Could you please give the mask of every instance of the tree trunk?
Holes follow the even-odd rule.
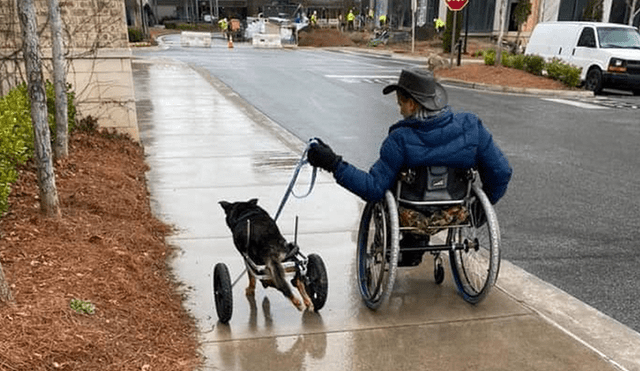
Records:
[[[34,132],[35,162],[36,160],[41,211],[47,216],[60,217],[59,201],[56,187],[51,154],[51,148],[46,99],[46,95],[43,77],[41,57],[39,51],[39,41],[37,33],[36,17],[34,0],[19,0],[18,5],[18,10],[23,36],[23,51],[28,79],[28,90],[31,103],[31,115]]]
[[[502,62],[502,53],[503,47],[502,45],[503,41],[504,29],[506,21],[506,14],[507,0],[500,0],[500,8],[499,13],[500,23],[498,41],[496,60],[496,66],[500,66]]]
[[[628,23],[629,26],[633,26],[633,22],[637,13],[636,8],[637,0],[632,0],[630,6],[630,15]]]
[[[0,303],[7,303],[13,301],[13,298],[7,282],[6,281],[1,263],[0,264]]]
[[[59,0],[49,0],[50,19],[52,38],[52,47],[53,69],[56,107],[56,138],[54,148],[54,155],[56,159],[61,159],[68,156],[68,121],[66,81],[64,50],[62,31],[62,25],[60,11]]]

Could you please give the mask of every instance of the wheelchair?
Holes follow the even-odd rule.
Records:
[[[500,264],[500,232],[496,214],[480,183],[479,175],[475,169],[458,169],[443,167],[426,167],[414,169],[405,169],[400,173],[395,187],[385,192],[385,197],[381,201],[367,203],[362,213],[357,240],[357,273],[360,292],[363,300],[368,308],[375,310],[388,299],[392,291],[398,267],[412,267],[420,264],[425,253],[429,252],[434,258],[434,277],[437,284],[441,284],[445,278],[442,253],[448,253],[452,275],[458,290],[465,301],[474,304],[481,302],[489,293],[497,278]]]

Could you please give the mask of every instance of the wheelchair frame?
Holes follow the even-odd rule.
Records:
[[[421,253],[430,252],[434,257],[434,274],[436,283],[440,284],[444,278],[444,270],[441,253],[448,252],[452,274],[458,290],[466,301],[473,304],[479,303],[487,296],[498,276],[500,261],[500,232],[496,214],[488,198],[476,180],[478,176],[476,170],[471,170],[465,197],[457,200],[410,201],[400,197],[401,184],[397,188],[395,197],[391,191],[387,191],[381,201],[367,203],[362,214],[358,235],[357,257],[358,265],[357,269],[360,292],[364,302],[371,309],[375,310],[389,298],[395,282],[400,254],[408,252]],[[400,227],[398,205],[413,207],[424,206],[444,208],[458,205],[465,206],[469,211],[475,202],[480,206],[486,217],[485,223],[481,223],[473,212],[469,212],[468,220],[461,224],[429,227],[443,230],[447,234],[444,243],[436,244],[428,243],[422,246],[400,247],[400,238],[411,231],[412,227]]]

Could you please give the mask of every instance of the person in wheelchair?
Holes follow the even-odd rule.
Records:
[[[505,193],[513,172],[507,159],[492,138],[492,134],[484,126],[480,118],[473,113],[461,112],[454,112],[449,105],[446,91],[436,80],[431,71],[420,69],[402,70],[397,83],[386,86],[382,92],[386,95],[395,91],[402,119],[390,127],[388,135],[381,145],[379,158],[366,173],[345,161],[320,139],[310,145],[307,156],[310,164],[332,173],[337,183],[366,201],[374,202],[383,198],[386,191],[393,188],[402,169],[438,166],[459,169],[477,169],[485,192],[492,204],[496,204]],[[416,242],[403,238],[400,244]]]

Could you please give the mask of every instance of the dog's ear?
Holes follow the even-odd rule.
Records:
[[[226,212],[228,212],[232,204],[226,201],[220,201],[219,203],[221,206],[225,211]]]
[[[256,206],[258,202],[258,199],[256,198],[252,198],[254,199],[251,199],[247,202],[252,206]]]

